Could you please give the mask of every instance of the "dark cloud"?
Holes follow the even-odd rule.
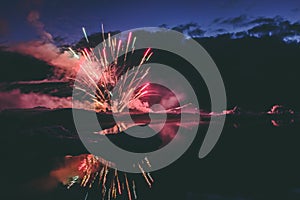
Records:
[[[220,28],[213,31],[216,32],[221,33],[224,32],[222,33],[227,32],[227,30],[222,28]]]
[[[183,24],[173,27],[172,29],[182,33],[186,31],[188,31],[192,28],[194,28],[200,26],[196,23],[190,22],[192,23]]]
[[[198,37],[204,35],[205,32],[207,32],[199,28],[195,28],[197,29],[194,29],[190,31],[188,31],[188,35],[192,37]]]
[[[248,23],[249,25],[254,24],[255,25],[259,24],[263,24],[268,23],[266,24],[273,23],[274,23],[275,19],[274,18],[270,18],[260,17],[258,18],[253,20]]]
[[[214,24],[218,23],[222,21],[222,18],[217,18],[213,20],[212,23],[213,24]]]
[[[277,16],[272,18],[266,17],[259,17],[248,22],[247,25],[251,25],[266,24],[276,24],[281,22],[285,20],[280,16]]]
[[[219,22],[219,24],[227,25],[240,26],[244,26],[249,20],[250,19],[246,16],[248,15],[239,15],[241,16],[226,19]]]
[[[231,25],[237,27],[243,27],[256,25],[263,24],[274,24],[279,23],[286,20],[280,16],[272,17],[274,18],[267,17],[263,17],[263,16],[255,18],[247,16],[248,15],[239,15],[241,16],[229,18],[225,19],[217,18],[212,22],[213,24],[224,25]]]
[[[166,24],[162,24],[157,27],[164,28],[168,28],[170,27]]]
[[[213,21],[213,25],[219,27],[212,32],[232,35],[232,38],[240,38],[249,36],[252,37],[256,37],[275,36],[284,40],[288,37],[297,39],[297,41],[300,40],[300,22],[296,22],[294,23],[280,16],[270,17],[263,17],[263,16],[255,18],[246,16],[245,14],[240,16],[231,18],[223,19],[218,18]],[[245,30],[238,32],[232,31],[232,33],[228,33],[228,31],[224,29],[227,25],[231,25],[236,28],[242,28]]]
[[[258,25],[257,25],[247,31],[250,36],[256,36],[260,37],[269,35],[270,36],[276,36],[282,38],[290,36],[295,36],[300,35],[300,24],[299,22],[293,23],[287,20],[285,20],[279,17],[277,17],[272,19],[268,18],[256,20]]]
[[[184,33],[192,37],[196,37],[203,36],[206,31],[201,28],[200,25],[199,25],[196,23],[190,22],[192,23],[182,24],[174,27],[171,29],[179,32]]]
[[[240,16],[229,18],[223,19],[225,18],[217,18],[212,21],[212,24],[215,25],[226,25],[239,26],[239,27],[243,26],[247,26],[251,24],[255,24],[261,22],[259,21],[263,22],[267,20],[274,20],[271,18],[259,17],[251,20],[251,18],[246,15],[240,15]]]

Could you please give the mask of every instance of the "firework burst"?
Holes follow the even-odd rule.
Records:
[[[75,89],[84,93],[88,100],[92,101],[94,106],[94,110],[98,112],[104,111],[102,112],[110,111],[116,113],[122,112],[126,108],[132,108],[136,109],[135,104],[139,102],[139,99],[148,93],[146,89],[147,84],[136,91],[148,73],[149,69],[140,67],[150,58],[153,53],[149,47],[143,55],[138,65],[130,67],[126,66],[126,62],[128,55],[134,53],[136,37],[132,38],[132,32],[129,33],[124,46],[122,40],[112,39],[109,32],[108,35],[108,39],[105,41],[103,27],[102,25],[103,39],[104,41],[101,46],[94,49],[90,48],[86,48],[80,51],[80,54],[85,58],[83,63],[81,65],[81,73],[77,75],[77,84],[75,84]],[[83,31],[87,42],[89,42],[85,29],[83,27]],[[72,49],[71,51],[75,57],[79,57]],[[146,108],[140,111],[150,110]]]

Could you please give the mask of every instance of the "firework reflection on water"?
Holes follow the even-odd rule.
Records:
[[[69,190],[74,184],[78,184],[82,187],[92,189],[90,188],[95,188],[101,191],[102,199],[115,199],[119,196],[126,195],[130,199],[136,199],[137,195],[135,181],[128,176],[127,173],[118,171],[115,167],[114,163],[107,161],[99,157],[97,157],[91,154],[86,154],[78,156],[67,156],[65,159],[66,169],[61,169],[53,171],[52,175],[56,176],[60,176],[62,183],[66,185]],[[138,164],[139,167],[149,187],[151,187],[154,181],[150,174],[145,172],[143,168],[147,168],[151,167],[149,160],[146,158]],[[62,173],[59,173],[64,170],[67,170],[67,175]]]

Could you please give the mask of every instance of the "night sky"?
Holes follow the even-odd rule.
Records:
[[[160,0],[144,1],[135,1],[131,0],[127,1],[108,0],[76,1],[66,0],[62,1],[58,0],[21,0],[23,1],[10,0],[0,7],[0,43],[7,43],[37,39],[39,36],[34,26],[28,22],[28,16],[30,12],[34,12],[38,15],[39,25],[54,37],[59,36],[70,42],[74,42],[82,37],[81,27],[85,26],[88,33],[100,32],[101,23],[105,24],[105,29],[109,31],[118,30],[124,30],[141,27],[150,26],[158,26],[162,24],[166,24],[171,27],[192,22],[198,23],[201,27],[209,32],[217,29],[224,28],[219,24],[212,22],[216,21],[242,18],[273,17],[280,16],[293,22],[298,21],[300,14],[300,1],[296,0],[279,1],[269,0],[257,0],[251,1],[241,0],[191,1],[193,0],[179,1],[164,1]],[[225,30],[232,31],[239,28],[236,26],[227,26]]]

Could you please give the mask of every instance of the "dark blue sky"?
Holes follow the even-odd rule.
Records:
[[[279,1],[273,0],[255,0],[251,1],[243,0],[219,0],[211,1],[195,0],[175,1],[163,0],[141,1],[131,0],[127,1],[115,0],[95,0],[91,1],[57,0],[12,0],[4,2],[7,4],[1,6],[0,11],[0,42],[10,42],[35,39],[39,37],[36,30],[26,19],[31,10],[37,11],[40,16],[39,20],[44,26],[45,30],[55,36],[67,37],[69,41],[76,40],[82,37],[81,27],[85,26],[88,33],[99,32],[101,23],[104,23],[106,30],[124,30],[147,26],[157,26],[162,24],[166,24],[172,26],[191,22],[195,22],[201,25],[203,29],[217,29],[219,25],[211,25],[212,21],[217,18],[226,19],[243,15],[250,17],[273,17],[279,15],[292,21],[300,20],[300,0],[294,0]]]

